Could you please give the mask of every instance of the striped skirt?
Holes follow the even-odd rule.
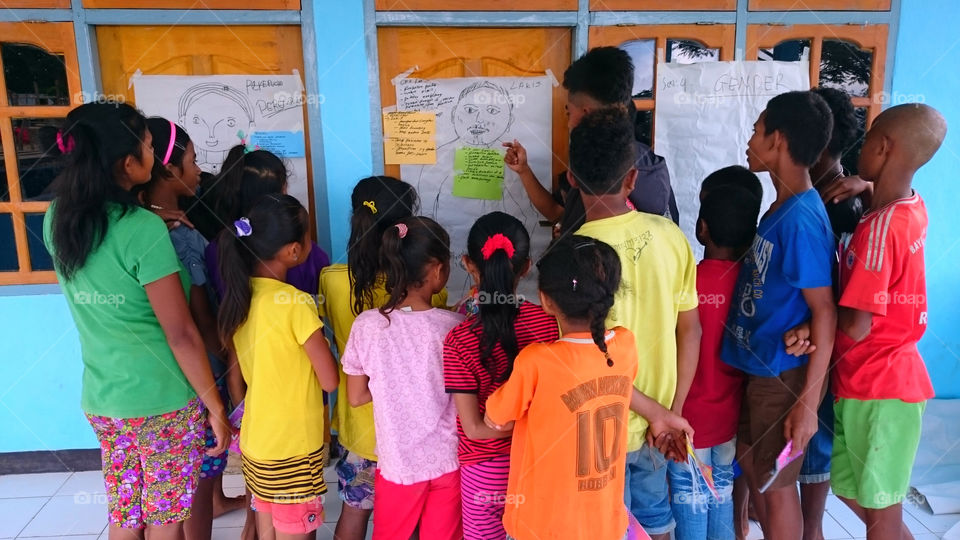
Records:
[[[505,507],[510,458],[505,454],[480,463],[465,465],[460,468],[463,523],[464,540],[503,540],[506,536],[502,521]]]
[[[327,490],[323,476],[324,448],[322,447],[311,453],[281,460],[258,460],[251,457],[246,453],[242,453],[242,472],[246,485],[254,496],[261,500],[281,504],[291,504],[307,502],[322,496]]]

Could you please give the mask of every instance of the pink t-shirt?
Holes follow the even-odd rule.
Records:
[[[369,386],[373,399],[374,424],[376,429],[378,465],[381,474],[388,481],[406,485],[434,479],[458,469],[456,411],[451,395],[445,392],[443,368],[443,342],[448,332],[464,319],[460,314],[436,308],[424,311],[396,310],[389,314],[389,321],[375,309],[362,312],[354,321],[341,361],[346,375],[365,375],[369,377]]]

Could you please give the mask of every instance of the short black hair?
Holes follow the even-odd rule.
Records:
[[[602,195],[615,193],[620,190],[624,176],[636,162],[636,148],[634,142],[634,127],[624,107],[610,107],[591,112],[584,116],[580,123],[570,133],[570,171],[573,175],[578,186],[586,193],[592,195]]]
[[[839,89],[827,87],[812,88],[812,92],[824,99],[832,113],[833,121],[833,128],[827,150],[832,157],[839,157],[856,142],[859,125],[854,106],[850,97],[845,91]]]
[[[606,105],[624,104],[631,100],[634,76],[634,66],[632,60],[627,52],[617,47],[607,46],[593,48],[570,65],[563,74],[563,86],[569,93],[584,93]]]
[[[758,217],[762,200],[749,191],[741,187],[729,185],[711,191],[705,198],[700,206],[699,219],[705,221],[711,241],[720,247],[739,249],[748,247],[752,242],[756,234]]]
[[[747,191],[759,200],[763,198],[763,189],[759,179],[755,174],[745,167],[738,165],[734,165],[722,168],[708,175],[703,181],[701,187],[701,192],[704,199],[713,191],[725,187],[738,187]]]
[[[805,167],[810,167],[817,161],[830,140],[833,127],[833,115],[825,100],[811,91],[792,91],[775,96],[767,104],[764,122],[767,136],[778,130],[786,140],[789,153],[794,162]]]

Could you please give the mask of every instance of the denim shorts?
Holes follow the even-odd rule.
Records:
[[[800,484],[812,484],[830,481],[831,459],[834,436],[834,395],[828,390],[818,410],[818,430],[811,439],[805,452],[799,478]]]
[[[647,533],[651,535],[665,534],[673,531],[676,525],[670,504],[667,477],[667,466],[665,457],[655,448],[645,443],[639,450],[627,453],[626,458],[625,483],[625,503],[628,509],[639,522]]]

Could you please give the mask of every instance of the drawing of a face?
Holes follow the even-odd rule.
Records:
[[[247,114],[241,106],[215,94],[209,94],[194,101],[186,111],[183,121],[183,126],[196,146],[198,153],[207,152],[225,152],[239,142],[237,132],[241,130],[245,132],[249,131],[249,119]],[[214,114],[210,111],[219,111]]]
[[[453,111],[453,121],[456,133],[460,139],[468,144],[478,146],[489,146],[497,141],[506,132],[510,125],[512,112],[508,97],[503,93],[492,88],[480,87],[461,98]]]

